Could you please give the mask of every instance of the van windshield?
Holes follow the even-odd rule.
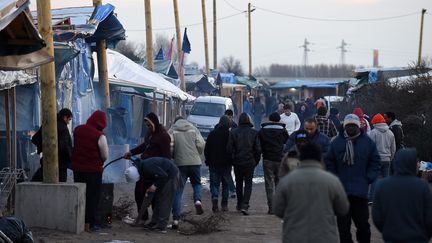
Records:
[[[193,104],[193,106],[190,113],[191,115],[206,116],[216,117],[220,117],[224,115],[225,109],[225,104],[211,103],[202,102],[198,102]]]

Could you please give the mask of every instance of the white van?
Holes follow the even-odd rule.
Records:
[[[187,119],[191,123],[198,128],[202,136],[206,139],[211,130],[213,130],[215,126],[219,121],[220,118],[225,112],[228,109],[234,110],[232,100],[229,98],[217,96],[200,96],[195,100],[191,110]]]

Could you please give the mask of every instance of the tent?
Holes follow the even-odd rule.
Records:
[[[45,44],[27,13],[29,4],[29,0],[23,0],[19,1],[15,0],[1,0],[0,5],[0,70],[20,70],[33,68],[53,61],[53,57],[50,56],[41,48],[45,48]]]
[[[107,51],[107,61],[109,80],[110,84],[146,89],[148,91],[154,91],[172,97],[178,98],[184,101],[190,98],[186,93],[156,73],[150,71],[119,53],[109,49]],[[98,80],[97,74],[99,73],[95,69],[95,80]],[[94,59],[96,59],[96,55],[94,54]]]

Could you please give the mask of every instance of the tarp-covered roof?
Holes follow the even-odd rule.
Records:
[[[240,76],[236,76],[235,78],[237,82],[237,83],[246,85],[251,89],[253,89],[262,86],[256,79],[254,80],[248,77]]]
[[[0,71],[0,90],[9,89],[16,86],[29,84],[37,82],[37,77],[34,75],[29,74],[24,72],[25,71]]]
[[[197,89],[202,92],[208,93],[210,94],[216,91],[217,89],[210,83],[209,78],[205,75],[191,75],[189,76],[185,76],[185,80],[187,88],[187,91],[194,91]]]
[[[19,70],[32,68],[52,61],[53,57],[49,56],[42,48],[44,48],[45,44],[27,13],[29,2],[28,0],[0,0],[0,69],[1,70]]]
[[[297,88],[336,88],[337,86],[347,82],[349,81],[341,80],[294,80],[292,81],[285,81],[279,82],[271,86],[271,89],[278,89]]]
[[[161,73],[169,77],[174,79],[178,79],[179,78],[176,70],[175,69],[171,60],[153,60],[154,62],[154,71],[158,73]],[[148,68],[147,63],[145,60],[142,64],[144,67]]]
[[[108,44],[117,42],[117,41],[125,39],[125,30],[120,22],[114,14],[115,7],[110,4],[105,4],[97,7],[90,6],[55,9],[52,10],[53,31],[53,37],[55,41],[70,41],[79,38],[86,38],[86,42],[91,43],[104,39],[108,41]],[[33,10],[32,14],[35,21],[37,21],[37,12]]]
[[[145,88],[151,90],[184,100],[188,100],[188,95],[180,89],[168,81],[163,78],[157,73],[152,72],[146,69],[142,66],[134,62],[123,55],[113,50],[107,49],[107,60],[109,80],[111,84],[140,88]],[[95,70],[95,81],[97,78],[98,71]],[[97,60],[95,53],[93,58]]]

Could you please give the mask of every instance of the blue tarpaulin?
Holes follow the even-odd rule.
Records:
[[[335,88],[344,83],[349,81],[341,80],[294,80],[292,81],[285,81],[279,82],[271,86],[271,89],[278,89],[297,88]]]

